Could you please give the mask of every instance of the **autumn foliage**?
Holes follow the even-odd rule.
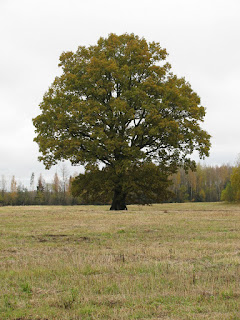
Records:
[[[179,166],[194,169],[195,163],[190,157],[194,150],[198,151],[200,158],[208,155],[210,147],[210,135],[200,127],[205,115],[205,108],[201,105],[199,96],[193,91],[189,83],[183,78],[179,78],[172,73],[170,64],[166,62],[167,52],[157,43],[153,42],[149,43],[144,39],[132,34],[125,34],[118,36],[111,33],[108,38],[100,38],[96,45],[86,47],[80,46],[76,52],[65,52],[61,55],[59,64],[63,72],[61,76],[57,77],[45,95],[40,105],[41,113],[33,121],[37,135],[35,140],[38,144],[41,155],[39,159],[49,168],[60,160],[70,160],[72,164],[80,164],[86,167],[86,175],[80,175],[76,181],[81,185],[91,185],[90,177],[95,181],[101,174],[103,183],[113,198],[111,209],[116,210],[126,209],[126,201],[142,186],[142,192],[146,191],[146,183],[142,179],[147,175],[159,177],[159,186],[156,185],[156,180],[148,185],[154,195],[157,189],[166,189],[167,177],[176,171]],[[165,196],[162,190],[160,195]],[[75,187],[74,192],[80,188]]]

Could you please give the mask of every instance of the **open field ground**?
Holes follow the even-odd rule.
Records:
[[[215,203],[188,203],[186,204],[168,204],[148,206],[129,206],[128,211],[122,212],[110,212],[108,206],[42,207],[0,207],[0,319],[30,320],[113,319],[240,319],[240,206]]]

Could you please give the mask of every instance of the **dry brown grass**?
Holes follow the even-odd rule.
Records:
[[[0,319],[38,320],[85,319],[240,319],[240,206],[236,205],[187,203],[188,204],[170,204],[147,206],[130,206],[127,212],[112,212],[105,206],[52,207],[0,207]]]

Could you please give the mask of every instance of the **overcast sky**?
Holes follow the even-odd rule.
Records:
[[[91,45],[96,43],[100,36],[106,37],[110,33],[134,33],[151,41],[159,42],[169,53],[168,61],[172,64],[172,71],[179,76],[184,76],[201,98],[202,105],[206,107],[207,113],[203,126],[212,136],[212,146],[210,156],[205,163],[213,165],[228,163],[233,165],[240,150],[240,110],[239,106],[240,80],[240,0],[234,0],[123,0],[119,1],[105,0],[0,0],[0,19],[1,39],[0,62],[0,173],[8,179],[13,175],[26,184],[33,171],[37,177],[41,172],[47,181],[56,171],[60,172],[60,165],[47,172],[38,160],[38,145],[32,141],[35,135],[31,119],[39,114],[39,105],[44,94],[55,78],[62,71],[58,67],[59,56],[64,51],[75,51],[79,45]],[[69,173],[80,170],[79,166],[73,169],[69,168]]]

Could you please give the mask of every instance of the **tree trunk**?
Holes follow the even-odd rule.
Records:
[[[110,210],[127,210],[126,203],[126,193],[122,192],[122,189],[120,188],[116,188],[114,192],[114,195],[112,203]]]

